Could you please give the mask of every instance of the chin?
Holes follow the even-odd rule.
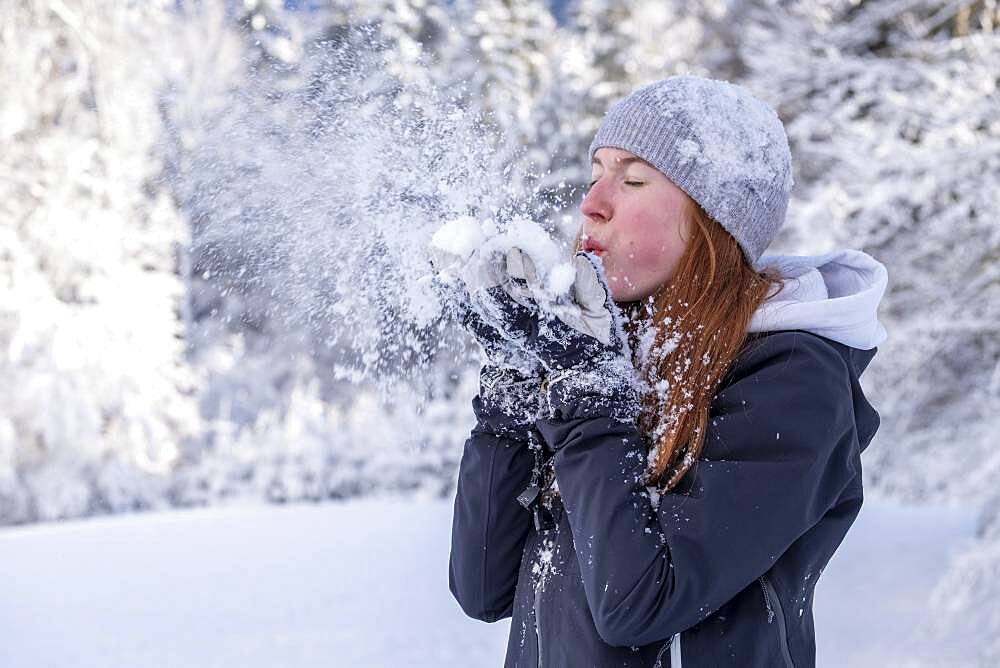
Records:
[[[644,299],[654,292],[652,290],[635,284],[628,280],[628,276],[624,276],[613,270],[610,272],[606,273],[609,287],[613,301],[620,303],[638,301]]]
[[[653,290],[646,290],[634,287],[627,287],[620,289],[612,288],[612,299],[617,303],[625,303],[642,301],[653,295]]]
[[[611,296],[614,301],[620,303],[636,301],[642,298],[641,292],[636,290],[635,288],[625,287],[620,288],[612,284],[611,287]]]

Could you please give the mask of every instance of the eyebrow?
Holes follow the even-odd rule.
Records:
[[[630,157],[622,158],[616,161],[621,167],[627,166],[630,164],[639,162],[644,163],[646,162],[639,157],[634,156]],[[591,164],[596,165],[604,166],[600,159],[595,155],[592,159]]]

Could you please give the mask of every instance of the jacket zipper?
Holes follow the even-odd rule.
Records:
[[[792,660],[788,644],[786,623],[781,604],[776,591],[770,582],[765,576],[761,576],[758,580],[764,593],[765,602],[769,614],[768,623],[770,624],[773,617],[777,616],[780,646],[785,664],[789,668],[794,668],[794,664]],[[775,608],[773,611],[771,605],[772,600]]]
[[[534,593],[534,612],[536,636],[536,641],[538,664],[538,668],[543,668],[542,646],[541,639],[541,628],[539,615],[541,590],[540,586],[536,586]]]
[[[662,668],[662,658],[665,651],[670,648],[670,668],[682,668],[681,658],[680,631],[672,636],[663,644],[658,652],[653,668]]]

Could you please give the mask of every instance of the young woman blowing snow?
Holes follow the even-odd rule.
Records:
[[[783,126],[773,110],[739,86],[694,76],[675,76],[637,90],[610,109],[590,146],[593,181],[581,207],[584,214],[570,299],[554,300],[527,248],[493,255],[465,271],[463,323],[480,341],[487,357],[474,407],[478,420],[461,459],[451,545],[450,587],[465,613],[488,622],[512,616],[506,667],[635,666],[811,666],[816,661],[811,597],[820,574],[862,507],[861,455],[879,426],[878,414],[866,400],[857,380],[886,334],[875,313],[886,284],[886,268],[863,252],[846,250],[815,257],[761,255],[783,224],[792,183],[790,154]]]

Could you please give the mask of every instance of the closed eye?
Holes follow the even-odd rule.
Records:
[[[637,187],[645,185],[645,182],[641,181],[629,180],[624,181],[625,185],[634,186],[632,187]],[[592,188],[597,182],[597,179],[594,179],[589,182],[588,187]]]

